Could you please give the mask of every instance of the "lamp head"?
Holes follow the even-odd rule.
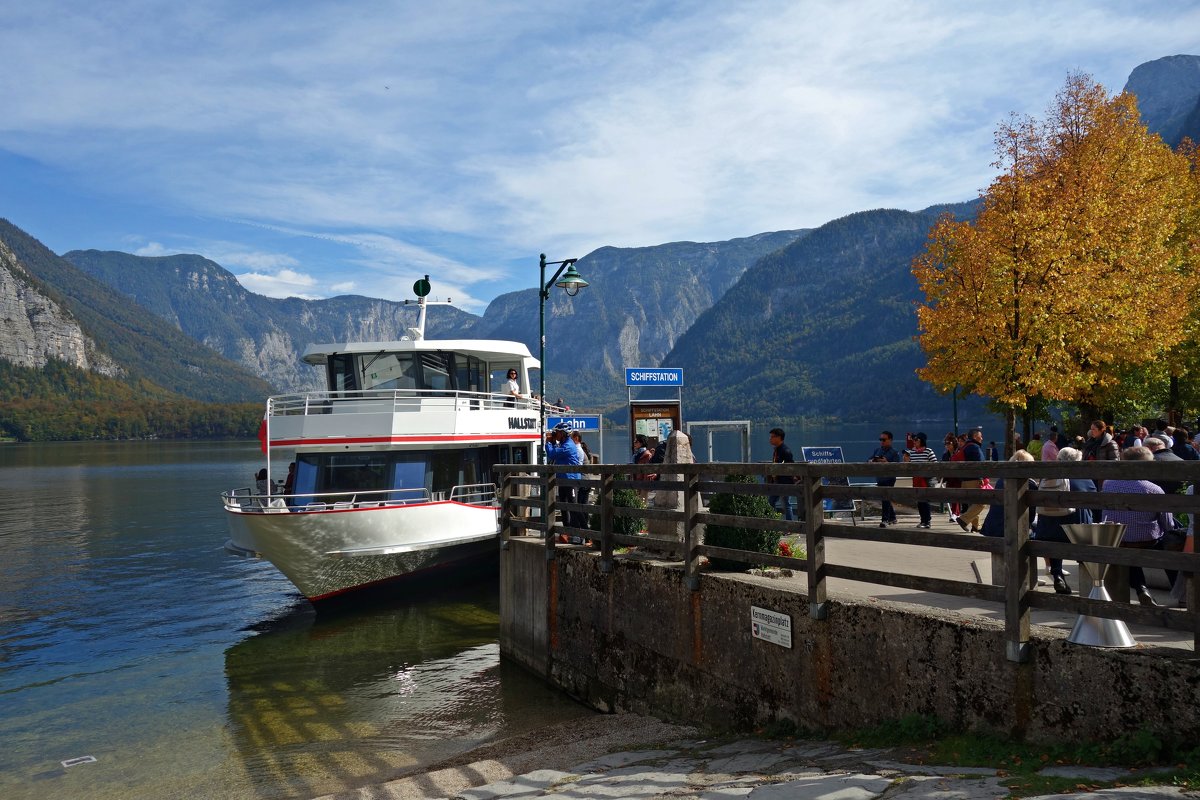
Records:
[[[567,295],[573,297],[577,295],[580,289],[585,288],[590,284],[577,272],[573,260],[567,265],[567,269],[560,279],[555,284],[556,286],[564,289]]]

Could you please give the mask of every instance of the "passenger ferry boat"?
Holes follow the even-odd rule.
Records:
[[[327,390],[269,397],[261,433],[269,471],[272,452],[295,450],[295,475],[289,494],[275,489],[281,476],[268,474],[264,491],[242,487],[222,494],[231,534],[225,549],[238,555],[266,557],[313,602],[498,551],[498,497],[492,468],[497,464],[533,462],[538,444],[539,409],[531,398],[529,373],[540,366],[523,343],[488,340],[426,340],[424,330],[429,282],[417,281],[418,323],[402,341],[318,344],[307,347],[303,360],[326,369]],[[508,370],[517,370],[521,398],[506,393]]]

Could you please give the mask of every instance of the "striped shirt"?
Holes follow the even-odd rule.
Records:
[[[1121,543],[1150,542],[1158,540],[1166,530],[1174,527],[1173,515],[1168,512],[1159,512],[1128,510],[1104,510],[1103,515],[1103,522],[1125,523],[1126,529]],[[1146,494],[1166,494],[1158,485],[1145,480],[1105,480],[1101,492],[1105,493]]]
[[[903,454],[907,460],[914,463],[936,463],[938,459],[935,453],[931,448],[925,447],[920,448],[906,449]],[[913,476],[913,487],[928,487],[930,479],[927,478]],[[940,483],[935,480],[935,488],[940,487]]]

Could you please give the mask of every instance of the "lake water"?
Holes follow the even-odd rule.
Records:
[[[479,586],[319,617],[270,563],[229,557],[221,548],[227,534],[218,493],[248,483],[261,458],[254,443],[117,443],[0,445],[0,798],[153,798],[306,797],[379,782],[491,740],[589,714],[587,710],[499,658],[496,581]],[[59,762],[85,756],[97,761],[67,768]]]

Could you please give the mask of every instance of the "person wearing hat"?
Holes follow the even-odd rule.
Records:
[[[546,444],[546,463],[556,465],[575,466],[585,464],[583,452],[570,438],[570,426],[561,421],[554,427]],[[563,511],[560,517],[565,526],[573,528],[586,528],[586,514],[579,511]],[[575,486],[558,485],[558,502],[573,503],[577,502],[577,490]],[[563,472],[558,474],[559,480],[581,480],[583,475],[579,472]],[[570,541],[570,537],[563,535],[559,541]]]
[[[1181,458],[1169,448],[1165,439],[1156,435],[1146,436],[1144,446],[1152,453],[1154,461],[1165,462],[1173,462],[1180,465],[1184,459]],[[1185,484],[1185,481],[1175,481],[1159,479],[1150,481],[1160,487],[1165,494],[1174,494],[1180,492]]]

